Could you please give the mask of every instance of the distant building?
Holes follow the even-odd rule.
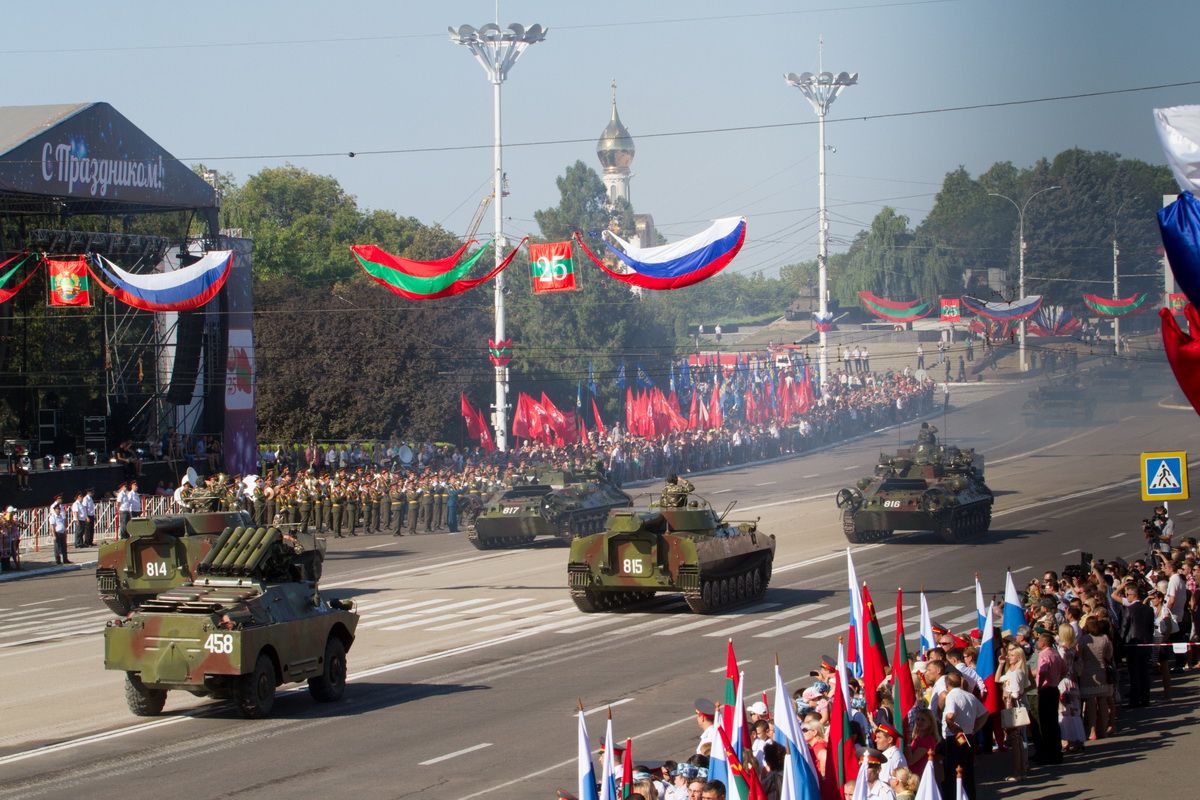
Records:
[[[615,205],[620,199],[631,203],[630,182],[633,175],[630,168],[636,152],[633,140],[628,130],[620,120],[616,100],[616,80],[612,84],[612,100],[610,120],[600,135],[596,148],[597,156],[603,168],[602,179],[605,185],[609,205]],[[658,245],[658,237],[651,214],[635,214],[636,231],[620,231],[621,236],[643,247]]]

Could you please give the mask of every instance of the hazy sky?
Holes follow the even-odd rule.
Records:
[[[546,2],[542,0],[503,0],[499,21],[546,25],[549,37],[526,52],[504,86],[504,136],[507,143],[576,141],[505,149],[511,193],[504,204],[507,233],[537,232],[532,212],[557,203],[556,177],[577,158],[598,169],[594,143],[608,120],[611,79],[617,79],[619,113],[636,141],[632,201],[671,240],[696,232],[718,215],[748,215],[748,244],[730,270],[749,272],[816,257],[817,135],[814,112],[782,74],[817,70],[819,35],[824,37],[824,68],[859,72],[861,81],[838,98],[828,117],[828,191],[835,251],[887,204],[918,222],[928,210],[945,173],[963,165],[974,175],[1004,159],[1023,167],[1073,146],[1164,163],[1151,122],[1151,108],[1200,102],[1200,85],[974,110],[895,116],[912,112],[1200,81],[1195,35],[1200,28],[1200,0],[1165,0],[1152,4],[1114,0],[803,0]],[[317,2],[313,0],[85,3],[68,0],[51,6],[6,4],[0,106],[106,100],[179,158],[245,177],[264,167],[289,163],[336,177],[364,208],[385,208],[462,233],[491,177],[492,89],[467,49],[449,42],[446,26],[493,21],[495,0]],[[344,153],[433,147],[465,149],[346,157]],[[682,135],[686,131],[744,126],[781,126],[734,132]],[[479,233],[492,228],[490,212]]]

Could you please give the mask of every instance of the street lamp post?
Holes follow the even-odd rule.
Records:
[[[1024,212],[1029,203],[1037,196],[1043,193],[1061,188],[1057,185],[1044,188],[1030,195],[1023,204],[1018,205],[1011,197],[997,192],[988,192],[989,196],[999,197],[1008,201],[1017,209],[1019,217],[1019,259],[1018,300],[1025,297],[1025,273],[1024,268],[1026,244],[1024,236]],[[1021,373],[1027,371],[1028,367],[1026,359],[1026,319],[1021,319],[1019,323],[1019,365]]]
[[[858,73],[841,72],[835,75],[827,70],[816,73],[805,72],[801,74],[789,73],[784,76],[787,83],[801,91],[818,116],[819,144],[819,163],[818,273],[819,291],[819,312],[823,318],[827,312],[827,284],[828,226],[826,205],[825,136],[825,117],[829,107],[840,93],[847,87],[857,83]],[[827,334],[822,329],[819,333],[819,380],[824,387],[827,380]]]
[[[510,70],[527,47],[535,43],[543,41],[548,30],[537,23],[527,28],[517,23],[510,24],[507,29],[501,29],[497,23],[488,23],[477,29],[468,25],[448,28],[450,41],[467,46],[488,75],[493,87],[494,121],[494,173],[493,180],[495,260],[497,265],[503,260],[506,242],[502,232],[503,224],[502,200],[503,194],[501,115],[501,86]],[[502,452],[507,450],[507,366],[496,366],[495,371],[495,399],[493,419],[496,447]],[[500,343],[505,337],[505,313],[504,304],[505,276],[500,272],[494,279],[495,340]]]

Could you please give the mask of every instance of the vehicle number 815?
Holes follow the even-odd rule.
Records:
[[[209,635],[203,646],[208,652],[216,654],[227,654],[232,653],[233,647],[233,638],[232,634],[214,634]]]
[[[624,559],[622,563],[622,572],[625,574],[632,574],[636,575],[643,574],[645,571],[644,561],[637,559]]]
[[[884,508],[899,508],[901,505],[901,501],[897,500],[885,500],[883,504]]]

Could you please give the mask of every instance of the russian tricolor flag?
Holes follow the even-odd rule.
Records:
[[[1000,712],[1000,697],[996,689],[996,652],[994,644],[994,627],[992,623],[994,603],[989,603],[985,619],[986,624],[981,628],[982,637],[977,656],[976,670],[984,689],[984,698],[985,706],[992,715]]]

